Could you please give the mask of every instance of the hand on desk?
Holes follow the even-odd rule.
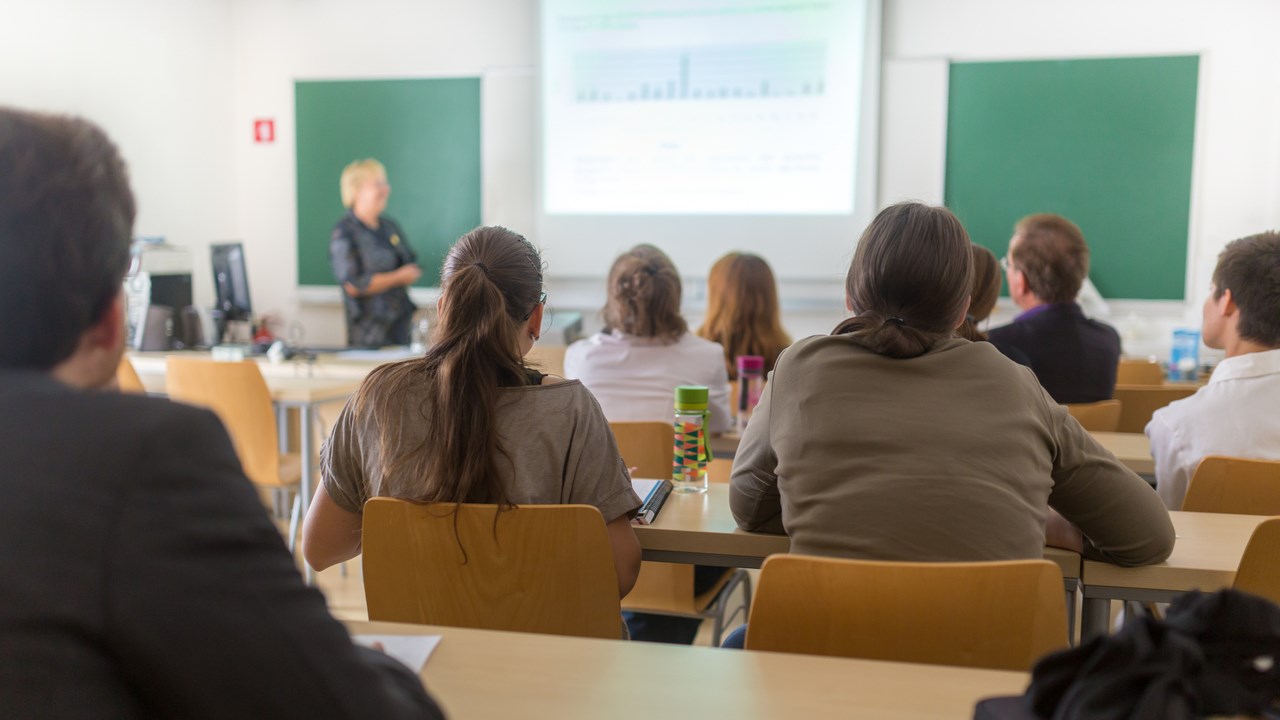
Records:
[[[1071,550],[1078,553],[1083,552],[1083,536],[1081,531],[1052,508],[1049,508],[1045,531],[1045,545]]]

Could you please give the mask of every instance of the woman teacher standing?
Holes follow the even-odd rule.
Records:
[[[416,308],[410,299],[407,288],[419,278],[421,270],[400,226],[383,214],[390,192],[385,169],[377,160],[367,159],[351,163],[343,171],[340,182],[342,201],[348,212],[334,227],[330,243],[330,261],[335,276],[344,290],[348,345],[355,347],[374,347],[409,344],[412,318]]]

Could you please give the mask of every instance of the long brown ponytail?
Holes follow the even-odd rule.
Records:
[[[403,474],[420,480],[420,491],[415,499],[426,502],[454,502],[510,504],[495,468],[498,454],[505,454],[496,436],[495,408],[501,387],[524,385],[529,382],[519,351],[519,333],[539,302],[542,288],[542,262],[536,249],[523,237],[502,227],[479,227],[460,238],[447,255],[441,272],[441,301],[431,347],[422,359],[385,366],[366,382],[358,402],[373,401],[373,415],[379,425],[383,476]],[[396,440],[412,429],[395,426],[402,421],[402,399],[410,385],[426,388],[422,417],[430,407],[430,419],[422,427],[422,441],[403,450]]]
[[[969,237],[960,222],[948,209],[911,202],[889,206],[876,216],[861,237],[846,279],[846,295],[855,316],[839,324],[832,334],[851,334],[860,344],[878,354],[896,358],[910,358],[924,354],[939,340],[952,337],[970,299],[972,271]]]

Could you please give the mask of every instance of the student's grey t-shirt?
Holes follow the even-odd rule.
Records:
[[[633,512],[643,504],[632,488],[628,473],[610,429],[596,400],[579,381],[568,381],[544,385],[501,388],[496,409],[496,423],[499,442],[506,455],[499,453],[495,464],[509,498],[515,504],[584,504],[598,507],[606,523]],[[421,498],[422,478],[382,475],[380,423],[369,417],[373,403],[366,403],[363,414],[357,415],[354,396],[343,410],[321,452],[322,481],[332,500],[346,511],[360,513],[366,500],[379,496],[413,500]],[[436,421],[421,389],[411,389],[400,397],[400,417],[381,426],[398,434],[395,448],[413,447],[421,441],[424,424]]]

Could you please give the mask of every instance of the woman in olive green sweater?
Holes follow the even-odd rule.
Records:
[[[972,270],[968,236],[959,222],[947,209],[908,202],[883,210],[863,234],[846,280],[847,305],[854,314],[827,336],[807,337],[783,353],[741,443],[732,472],[731,505],[740,528],[785,533],[791,537],[791,552],[836,557],[915,561],[983,561],[1042,557],[1045,543],[1080,551],[1087,557],[1131,566],[1163,561],[1171,553],[1175,534],[1166,510],[1150,486],[1106,451],[1042,389],[1032,372],[1005,358],[989,344],[955,338],[969,303]]]

